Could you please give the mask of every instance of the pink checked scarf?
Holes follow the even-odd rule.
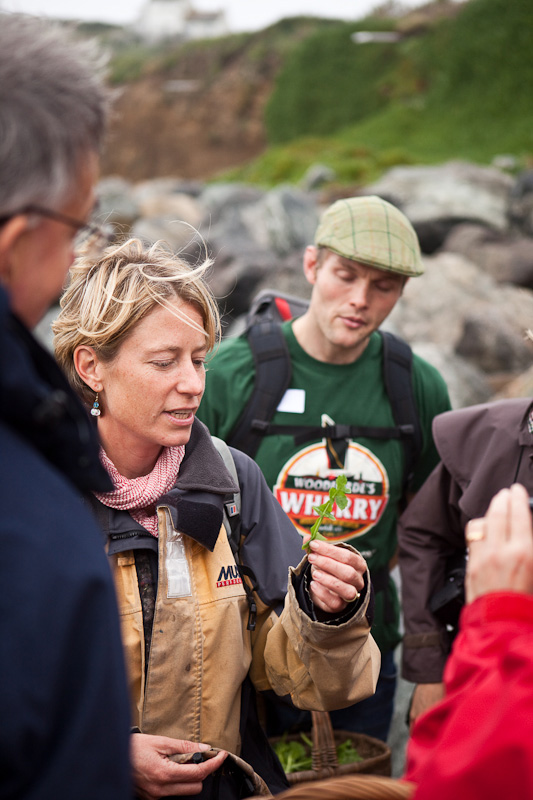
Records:
[[[126,478],[120,474],[103,449],[100,449],[100,459],[111,478],[115,487],[113,491],[105,493],[95,493],[96,497],[106,506],[116,509],[129,511],[133,519],[149,531],[154,537],[158,537],[158,526],[157,515],[153,504],[174,486],[185,451],[185,446],[176,446],[163,449],[152,471],[147,475],[132,479]]]

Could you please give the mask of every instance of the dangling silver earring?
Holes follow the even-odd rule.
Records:
[[[91,409],[91,415],[96,416],[94,417],[100,416],[101,413],[99,405],[98,397],[98,393],[96,393],[96,396],[94,401],[93,406]]]

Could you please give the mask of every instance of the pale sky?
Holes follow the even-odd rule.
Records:
[[[195,9],[205,11],[224,9],[226,13],[226,18],[230,32],[260,29],[284,17],[306,14],[350,20],[360,19],[376,6],[380,4],[380,0],[191,0]],[[0,10],[23,12],[61,18],[99,21],[126,24],[134,22],[146,0],[0,0]],[[402,0],[402,5],[409,7],[420,5],[423,0]]]

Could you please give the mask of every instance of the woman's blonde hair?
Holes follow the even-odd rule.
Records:
[[[205,273],[212,263],[209,258],[193,269],[161,242],[146,248],[139,239],[131,239],[120,245],[109,247],[96,260],[88,251],[77,259],[69,273],[69,284],[60,301],[61,311],[53,324],[55,356],[74,389],[88,403],[92,403],[94,394],[78,375],[74,363],[74,351],[81,345],[91,346],[100,358],[107,362],[112,361],[125,339],[139,322],[150,313],[156,304],[163,306],[192,327],[198,329],[198,324],[183,312],[175,302],[190,303],[201,313],[208,352],[213,349],[220,338],[220,318],[216,301],[204,278]]]

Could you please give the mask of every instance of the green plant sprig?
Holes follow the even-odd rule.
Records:
[[[310,539],[302,545],[302,549],[309,552],[311,541],[316,539],[326,541],[326,537],[319,533],[319,529],[325,518],[335,521],[335,517],[332,512],[335,502],[340,510],[344,509],[348,502],[345,491],[347,480],[346,475],[339,475],[336,480],[335,486],[332,486],[329,490],[329,499],[321,505],[312,508],[319,515],[311,528],[310,533]]]

